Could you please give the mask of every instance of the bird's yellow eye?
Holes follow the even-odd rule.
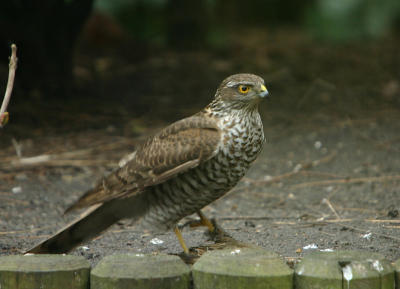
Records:
[[[250,90],[250,87],[245,85],[241,85],[238,87],[238,91],[243,94],[247,94]]]

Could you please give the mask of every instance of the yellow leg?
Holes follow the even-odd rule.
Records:
[[[186,245],[182,235],[178,227],[176,226],[175,225],[174,231],[181,246],[186,254],[190,253],[189,252],[189,251]]]
[[[200,218],[200,224],[207,227],[210,232],[214,232],[215,230],[215,228],[211,221],[199,210],[198,212],[197,210],[197,213]]]

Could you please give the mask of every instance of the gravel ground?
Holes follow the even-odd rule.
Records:
[[[97,46],[91,52],[79,51],[75,65],[89,77],[76,76],[80,87],[74,97],[61,101],[56,97],[46,100],[16,93],[10,105],[11,121],[0,133],[0,255],[19,254],[49,236],[74,219],[78,215],[63,215],[64,210],[103,175],[112,169],[123,155],[133,150],[136,142],[135,136],[150,133],[170,120],[179,119],[197,111],[210,100],[220,80],[233,73],[252,72],[264,76],[273,99],[262,105],[262,112],[267,142],[262,153],[244,179],[227,195],[204,209],[204,213],[212,218],[234,238],[243,242],[261,246],[294,262],[309,250],[333,249],[358,250],[381,253],[392,261],[400,258],[400,126],[399,37],[391,34],[381,40],[343,45],[331,45],[315,42],[299,30],[283,29],[261,31],[256,29],[234,32],[232,45],[222,55],[206,51],[188,52],[153,51],[150,55],[134,63],[117,50],[96,57]],[[71,254],[85,255],[93,264],[106,255],[127,252],[151,252],[180,253],[181,249],[173,233],[153,236],[129,220],[115,225],[96,239],[75,250]],[[185,228],[183,236],[191,248],[213,244],[201,228]],[[21,151],[23,157],[48,156],[33,159],[37,164],[19,164],[15,151]],[[95,70],[105,59],[108,64],[104,71]],[[130,54],[135,54],[135,47],[129,47]],[[7,66],[1,71],[6,79]],[[19,140],[11,145],[12,138]]]
[[[372,115],[366,114],[354,119],[344,119],[319,115],[297,122],[281,124],[271,121],[275,116],[267,115],[265,123],[265,132],[268,140],[262,153],[244,179],[227,195],[204,209],[204,213],[212,218],[236,240],[260,246],[268,250],[278,253],[289,261],[295,261],[307,251],[328,249],[361,250],[381,253],[392,261],[400,258],[400,179],[399,170],[400,166],[398,133],[400,129],[400,113],[390,110],[382,110]],[[5,146],[0,157],[4,172],[0,177],[0,254],[4,255],[21,253],[50,235],[75,218],[76,214],[63,216],[64,209],[75,200],[103,174],[111,169],[119,158],[134,147],[135,140],[117,137],[103,131],[97,131],[21,142],[25,155],[53,154],[59,156],[43,165],[9,167],[15,158],[13,146]],[[173,232],[152,236],[128,219],[115,225],[96,239],[74,250],[71,254],[84,255],[94,264],[104,256],[116,253],[139,252],[160,252],[176,254],[182,251]],[[214,244],[201,228],[193,229],[185,228],[183,235],[189,247],[196,247]],[[73,166],[65,163],[66,159],[79,159]],[[74,152],[71,156],[62,152]]]

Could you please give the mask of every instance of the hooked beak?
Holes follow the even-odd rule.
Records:
[[[261,91],[257,94],[262,98],[264,98],[268,96],[269,94],[269,93],[265,85],[261,85],[260,90]]]

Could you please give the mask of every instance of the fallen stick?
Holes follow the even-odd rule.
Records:
[[[331,185],[336,184],[348,184],[357,183],[378,182],[383,182],[387,181],[400,180],[400,175],[391,175],[389,176],[374,177],[356,178],[349,178],[341,179],[327,180],[308,182],[297,184],[292,186],[292,188],[299,188],[315,186]]]
[[[377,236],[398,241],[400,241],[400,238],[393,236],[376,232],[369,230],[364,229],[355,227],[353,226],[348,225],[339,223],[337,223],[337,225],[349,228],[349,229],[360,232],[365,233],[369,232],[370,233]]]
[[[341,218],[333,206],[329,200],[330,199],[323,198],[322,203],[326,204],[335,215],[337,219],[341,219]]]
[[[400,229],[400,226],[385,226],[385,228],[392,229]]]
[[[244,180],[253,184],[260,185],[262,185],[274,183],[286,178],[288,178],[305,172],[304,170],[316,167],[322,163],[326,163],[330,161],[337,155],[337,151],[333,151],[332,153],[320,159],[305,163],[296,165],[294,169],[290,172],[285,173],[271,178],[266,180],[255,180],[247,178],[244,179]]]
[[[309,222],[305,221],[272,221],[274,218],[269,217],[265,216],[236,216],[238,217],[230,216],[226,216],[224,217],[220,217],[216,219],[219,221],[225,221],[248,220],[269,220],[273,222],[271,223],[278,224],[311,224],[332,223],[355,222],[359,221],[359,222],[382,223],[399,223],[400,225],[400,220],[398,219],[350,219],[352,218],[346,219],[332,219],[318,220]]]
[[[112,150],[119,147],[123,144],[128,143],[133,143],[134,141],[130,139],[125,139],[116,143],[102,144],[101,146],[97,146],[90,148],[71,151],[62,152],[57,154],[43,154],[30,157],[20,157],[16,156],[10,157],[0,158],[0,169],[8,169],[28,167],[39,166],[51,166],[55,167],[60,166],[74,166],[85,165],[89,166],[94,165],[102,165],[104,164],[110,167],[116,167],[115,161],[107,160],[75,159],[78,157],[87,157],[96,153],[96,151],[100,150],[104,152],[106,150]]]
[[[14,82],[15,76],[15,72],[17,67],[17,63],[18,59],[17,60],[16,54],[17,48],[15,44],[11,44],[11,49],[12,51],[9,64],[9,72],[7,85],[5,94],[0,111],[0,128],[4,127],[8,120],[9,115],[7,111],[6,111],[10,100]]]
[[[398,219],[388,220],[384,219],[386,220],[382,219],[368,219],[365,221],[375,223],[399,223],[400,225],[400,220]]]
[[[91,166],[106,166],[114,169],[117,165],[114,161],[110,160],[98,159],[94,160],[88,159],[52,159],[50,155],[40,155],[33,157],[27,158],[23,158],[17,161],[12,162],[11,164],[0,166],[1,169],[18,169],[29,168],[38,166],[49,167],[64,167],[68,166],[72,167]]]

